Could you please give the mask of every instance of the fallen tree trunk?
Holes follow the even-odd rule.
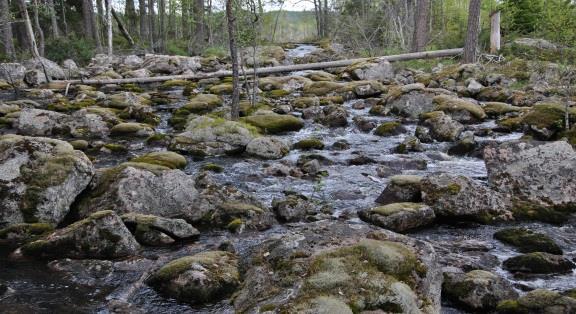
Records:
[[[315,63],[258,68],[250,71],[246,71],[247,75],[252,75],[255,73],[258,75],[266,75],[278,73],[290,72],[308,70],[317,70],[331,68],[346,67],[359,62],[368,61],[376,61],[386,60],[390,62],[406,61],[411,60],[437,58],[457,56],[463,53],[463,48],[421,52],[370,58],[350,59],[335,61]],[[148,83],[160,82],[177,79],[182,80],[196,80],[212,78],[227,77],[232,76],[232,71],[220,71],[216,72],[181,75],[163,76],[140,78],[110,79],[94,80],[96,79],[81,80],[53,81],[59,85],[72,84],[100,85],[111,84]]]
[[[133,39],[130,35],[119,16],[117,15],[116,11],[112,8],[111,7],[111,12],[118,25],[120,31],[124,38],[128,41],[130,46],[133,47],[134,47],[135,43]]]

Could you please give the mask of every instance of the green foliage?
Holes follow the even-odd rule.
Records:
[[[210,46],[212,47],[207,47],[202,54],[202,56],[207,57],[212,57],[225,58],[228,54],[228,52],[226,48],[222,46]]]
[[[93,55],[94,48],[95,48],[92,42],[86,38],[76,38],[72,37],[68,38],[51,39],[46,42],[45,51],[45,57],[48,59],[59,63],[67,59],[72,59],[80,65],[84,65],[88,63]]]
[[[186,41],[178,40],[169,40],[166,47],[167,53],[171,55],[175,55],[188,56],[189,54],[187,50],[187,45]]]

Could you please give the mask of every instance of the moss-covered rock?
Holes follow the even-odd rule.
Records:
[[[10,247],[15,247],[20,246],[24,244],[38,239],[46,235],[54,230],[54,228],[51,224],[43,223],[24,223],[20,224],[15,224],[5,228],[0,229],[0,244],[9,246]]]
[[[129,92],[122,92],[124,93],[114,94],[109,96],[105,102],[108,107],[113,108],[120,109],[124,109],[128,107],[142,105],[150,105],[151,103],[149,99],[143,97],[133,93]]]
[[[163,82],[160,86],[159,89],[167,89],[180,88],[184,88],[194,84],[195,83],[185,80],[177,79],[174,79]]]
[[[269,114],[265,115],[256,115],[243,118],[243,121],[260,129],[263,133],[275,134],[293,131],[297,131],[304,127],[304,122],[300,119],[296,117],[290,115]]]
[[[561,248],[550,238],[544,234],[535,232],[531,230],[523,228],[507,228],[498,231],[494,234],[494,238],[518,248],[520,252],[524,253],[541,252],[545,252],[553,254],[562,255],[563,253]]]
[[[147,283],[159,291],[171,297],[184,302],[195,304],[200,304],[217,301],[225,298],[232,294],[240,283],[240,278],[237,258],[231,253],[220,251],[208,251],[189,256],[183,257],[175,260],[163,266],[148,279]]]
[[[376,203],[385,205],[393,203],[406,202],[422,202],[421,187],[420,185],[423,177],[414,175],[397,175],[391,177],[389,183],[376,200]]]
[[[111,259],[128,256],[136,253],[139,248],[138,244],[125,226],[120,218],[112,211],[101,211],[93,214],[86,218],[64,228],[58,230],[42,239],[24,245],[21,250],[24,255],[37,258],[48,259],[64,258],[83,259],[89,258],[102,259]]]
[[[232,94],[233,90],[233,88],[232,83],[224,83],[216,85],[215,85],[209,88],[210,93],[218,95],[227,95]]]
[[[182,219],[172,219],[150,215],[146,215],[131,213],[121,215],[122,220],[135,236],[138,242],[145,245],[156,245],[165,243],[164,237],[168,237],[168,242],[180,241],[194,239],[199,236],[200,232],[195,228]]]
[[[576,267],[576,265],[565,257],[542,252],[533,252],[506,259],[503,264],[504,268],[512,272],[545,274],[552,273],[564,273],[569,272]]]
[[[121,123],[114,126],[110,131],[111,136],[123,136],[150,137],[155,133],[153,128],[149,125],[141,123],[128,122],[130,123]]]
[[[181,155],[174,152],[164,151],[160,152],[155,152],[149,153],[139,157],[134,158],[130,161],[135,162],[153,164],[163,166],[172,169],[181,169],[186,167],[187,161],[185,157]]]
[[[344,85],[345,84],[328,81],[320,81],[318,82],[313,82],[305,85],[303,91],[305,95],[318,96],[323,96],[340,92]]]
[[[116,143],[107,143],[102,146],[101,151],[103,152],[117,154],[124,154],[128,153],[129,150],[128,149],[125,145]]]
[[[289,153],[290,147],[282,140],[277,138],[271,137],[260,137],[254,139],[247,144],[246,148],[246,152],[251,155],[264,159],[279,159],[283,157]]]
[[[511,105],[506,103],[498,102],[486,102],[488,103],[484,103],[482,107],[487,116],[492,117],[498,117],[506,114],[509,113],[515,112],[519,112],[523,110],[522,107],[519,107]]]
[[[185,115],[187,116],[192,113],[195,114],[201,114],[209,112],[213,110],[222,104],[222,100],[219,96],[210,94],[199,94],[193,97],[192,97],[190,101],[175,112],[175,115]]]
[[[425,226],[430,224],[434,221],[435,217],[434,211],[427,205],[419,203],[394,203],[386,205],[372,208],[368,210],[358,212],[360,218],[363,220],[376,225],[380,227],[392,230],[396,232],[405,232]]]
[[[202,170],[207,171],[209,171],[217,173],[221,173],[224,171],[224,167],[221,166],[217,164],[212,163],[208,163],[202,166]]]
[[[294,148],[302,150],[310,150],[315,149],[320,150],[324,149],[324,144],[320,139],[316,138],[309,138],[301,140],[294,144]]]
[[[313,106],[317,106],[320,105],[320,99],[317,97],[302,97],[298,98],[293,101],[293,105],[295,108],[302,109],[308,108]]]
[[[576,299],[567,296],[563,296],[557,292],[543,289],[536,289],[519,298],[518,300],[506,300],[499,303],[497,309],[497,313],[508,314],[527,314],[550,313],[568,314],[576,312]]]
[[[534,135],[543,140],[548,140],[553,138],[564,128],[566,113],[565,106],[561,104],[555,104],[541,103],[533,106],[531,111],[522,117],[522,123],[528,127],[532,135]],[[569,109],[569,118],[571,123],[576,122],[576,108]]]
[[[406,130],[404,126],[399,122],[395,121],[390,121],[392,122],[385,122],[380,125],[375,129],[374,134],[380,136],[392,136],[401,134],[406,132]]]
[[[468,123],[481,121],[486,118],[486,114],[481,106],[477,104],[470,101],[446,95],[439,95],[433,98],[433,102],[435,105],[434,111],[442,111],[452,116],[452,118],[460,122]]]

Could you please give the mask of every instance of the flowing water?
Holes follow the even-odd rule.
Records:
[[[216,157],[198,161],[191,158],[185,172],[194,175],[205,163],[212,162],[224,166],[226,172],[215,175],[215,179],[223,183],[229,183],[253,194],[269,207],[274,197],[282,197],[284,191],[288,190],[322,199],[334,207],[334,218],[361,224],[354,212],[373,206],[375,199],[387,185],[388,179],[377,177],[377,168],[383,165],[407,165],[402,172],[406,174],[424,174],[441,171],[468,176],[484,182],[487,175],[483,160],[472,157],[456,157],[445,154],[446,144],[424,144],[426,152],[401,155],[392,151],[407,136],[415,131],[416,124],[406,124],[407,134],[390,137],[380,137],[359,131],[351,120],[357,116],[364,116],[378,123],[394,118],[369,116],[368,109],[352,109],[355,100],[344,103],[350,114],[348,126],[343,128],[331,128],[309,121],[301,131],[279,136],[290,143],[313,136],[321,139],[327,148],[323,150],[308,152],[293,150],[283,160],[293,164],[303,154],[319,154],[333,162],[322,167],[329,175],[320,181],[290,177],[276,177],[264,175],[262,169],[273,162],[244,157]],[[0,298],[0,313],[28,313],[109,312],[103,307],[107,302],[123,294],[130,283],[137,281],[143,271],[136,268],[135,273],[121,272],[114,276],[88,283],[81,280],[82,276],[65,276],[48,268],[44,262],[13,261],[7,258],[8,252],[0,252],[0,280],[13,289],[8,295]],[[148,265],[158,258],[168,260],[209,249],[216,249],[221,242],[231,241],[239,252],[270,237],[281,234],[291,227],[279,225],[265,232],[250,232],[240,235],[233,235],[227,232],[205,232],[197,242],[177,247],[157,249],[147,249],[142,253],[144,264]],[[412,236],[436,243],[451,243],[466,240],[475,240],[487,243],[492,248],[488,251],[500,261],[519,253],[512,248],[492,239],[492,235],[500,226],[467,225],[463,226],[436,225],[416,232]],[[160,296],[145,285],[141,285],[129,300],[138,308],[150,313],[233,313],[233,308],[225,301],[208,307],[196,308]],[[512,281],[519,290],[542,288],[564,290],[576,287],[576,273],[557,276],[542,276],[531,278],[516,278],[499,266],[491,269]],[[576,257],[576,228],[574,223],[558,226],[539,223],[516,223],[545,233],[556,240],[570,258]],[[140,141],[118,141],[129,146],[129,155],[98,155],[94,162],[97,167],[113,166],[145,152],[165,149],[149,147]],[[156,132],[171,134],[175,132],[167,123],[172,109],[182,106],[186,101],[179,90],[170,92],[170,96],[176,98],[170,105],[155,107],[162,120]],[[522,133],[498,134],[487,137],[477,137],[477,141],[506,141],[519,138]],[[288,52],[289,58],[301,57],[317,48],[310,45],[302,45]],[[347,161],[361,155],[368,157],[374,161],[363,165],[349,165]],[[351,148],[343,151],[329,150],[332,143],[343,140],[347,141]],[[493,120],[469,128],[478,129],[494,127]],[[460,312],[447,306],[443,311],[448,314]]]

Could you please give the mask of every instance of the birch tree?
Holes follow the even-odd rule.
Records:
[[[226,0],[226,16],[228,27],[229,45],[230,53],[232,60],[233,93],[232,97],[231,110],[231,119],[236,121],[239,117],[240,90],[239,81],[239,75],[238,52],[236,37],[236,20],[234,12],[234,7],[233,0]]]

